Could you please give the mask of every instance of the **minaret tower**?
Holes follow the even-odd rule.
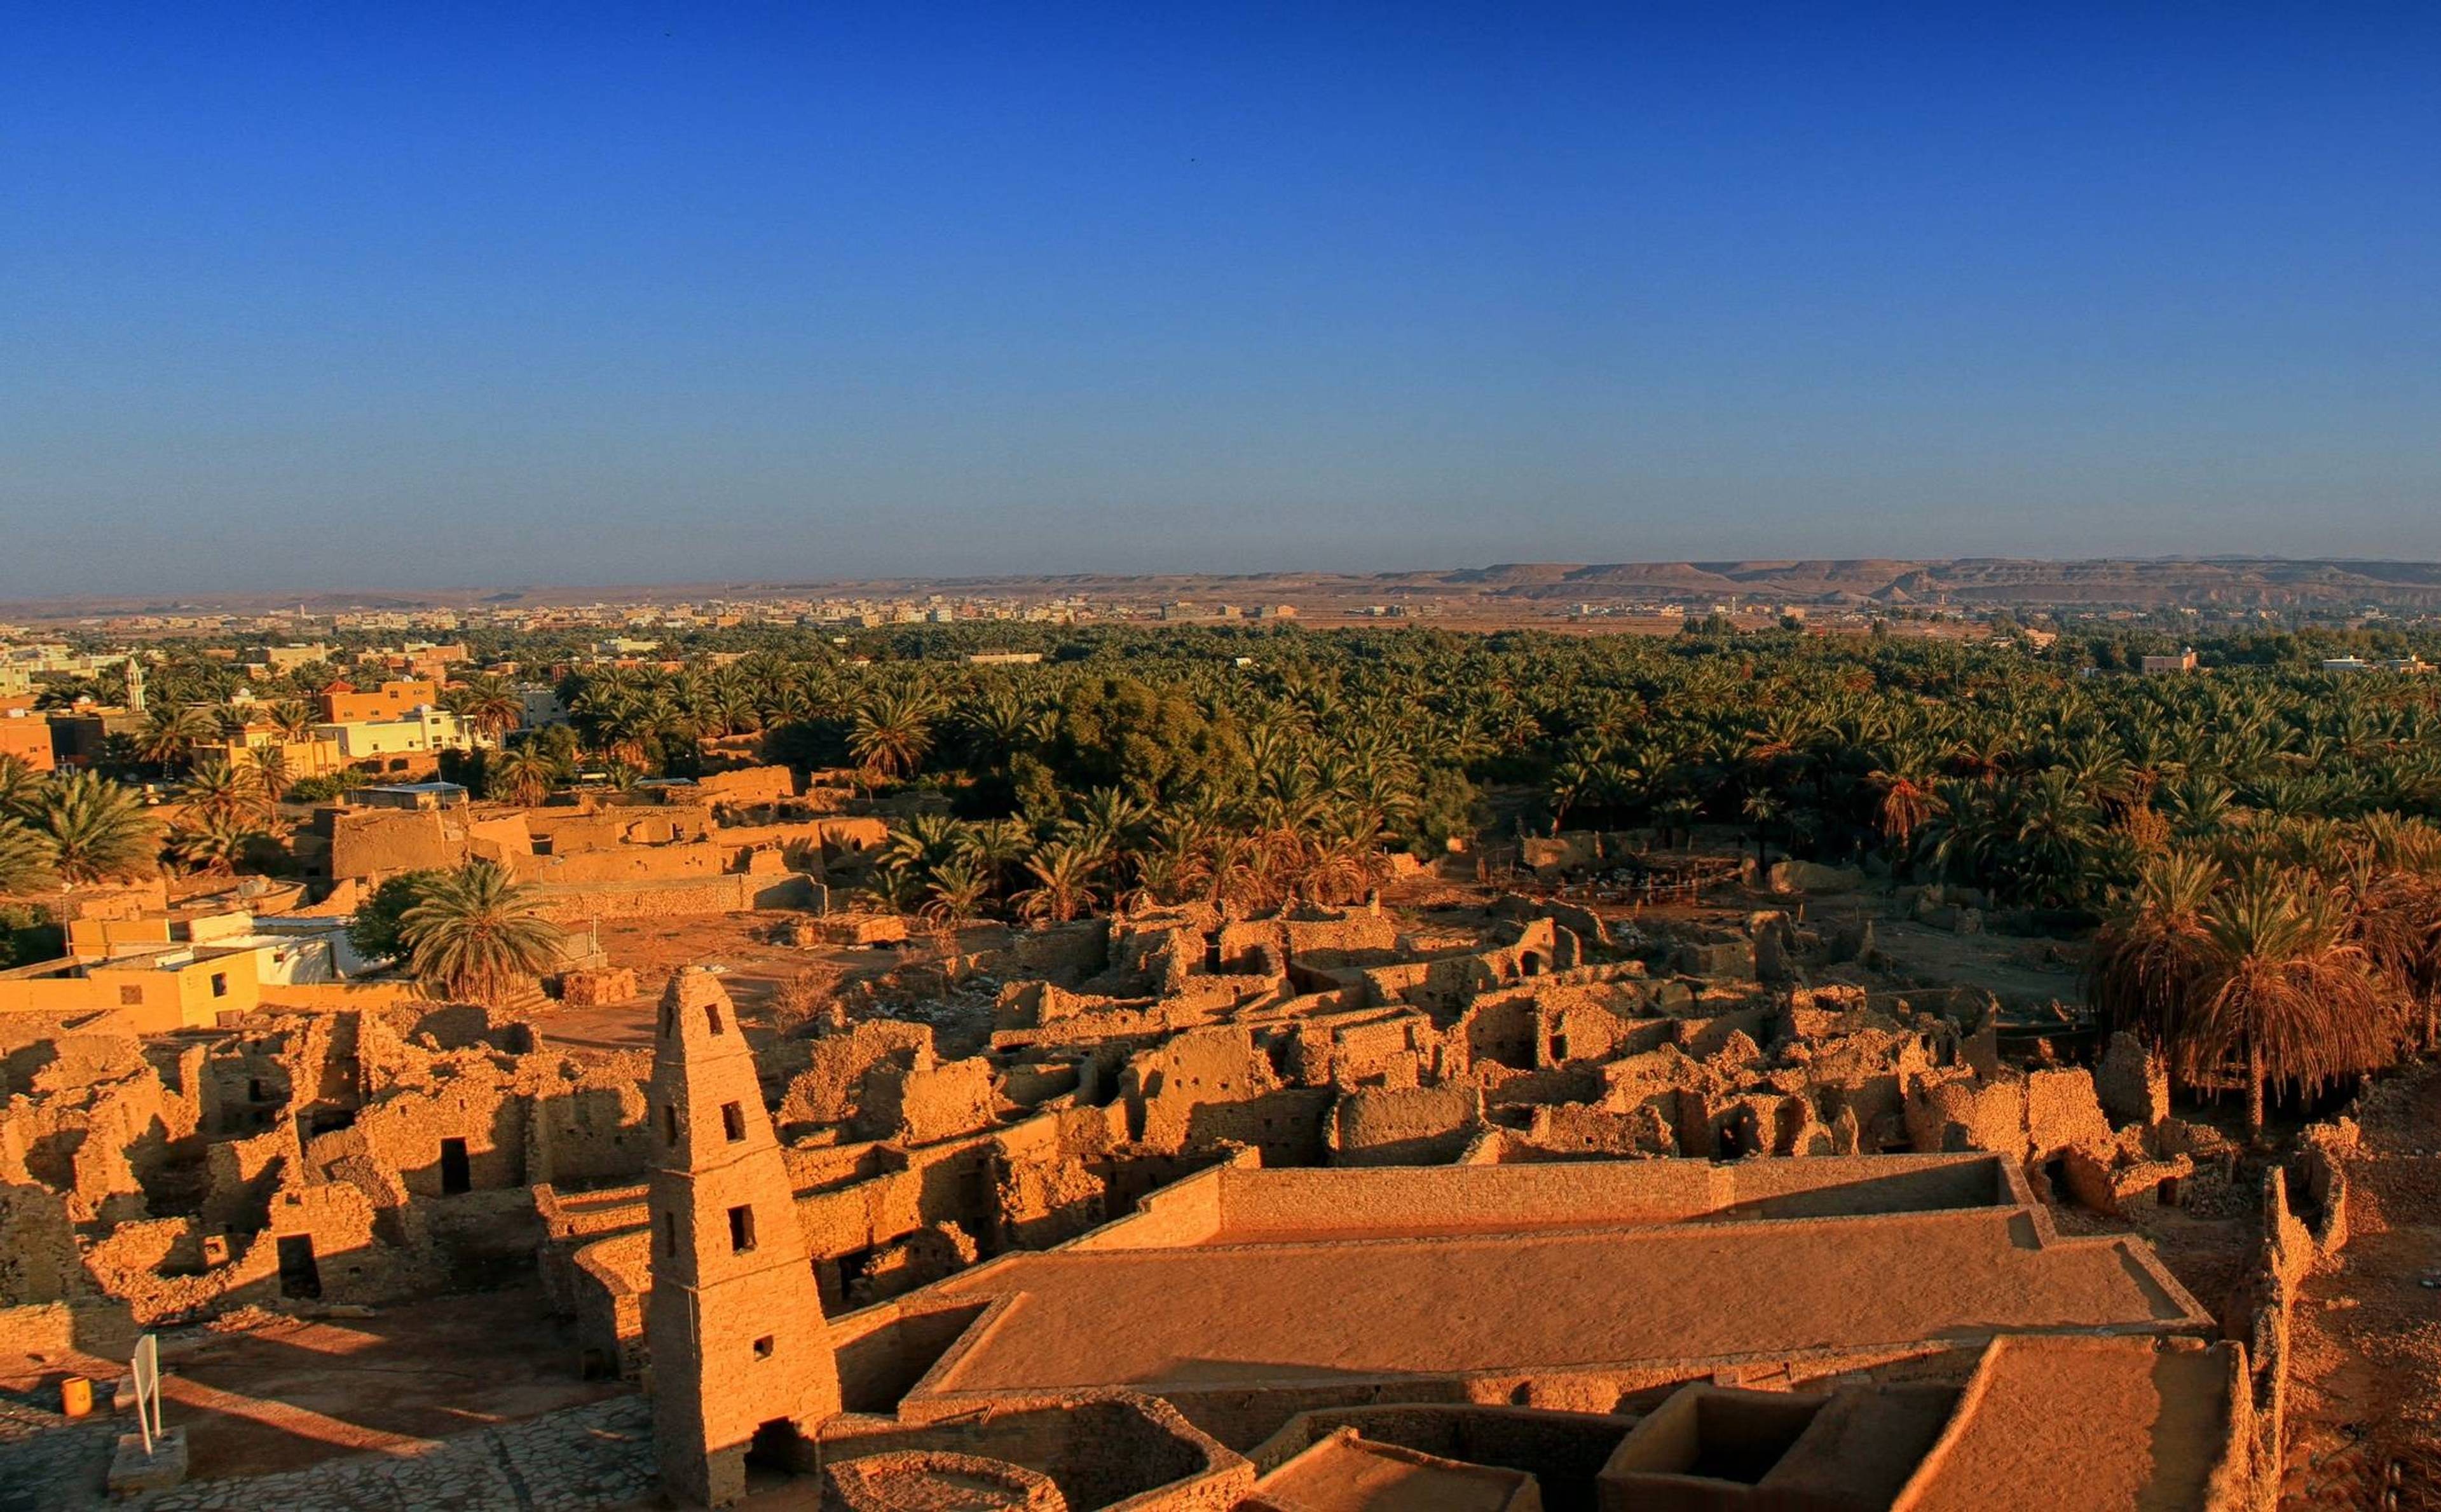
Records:
[[[721,1507],[744,1495],[747,1452],[761,1431],[786,1428],[810,1438],[818,1423],[841,1410],[837,1370],[791,1188],[745,1037],[718,978],[697,966],[674,974],[661,999],[648,1110],[655,1154],[649,1180],[652,1261],[645,1329],[651,1362],[656,1440],[664,1490],[682,1503]]]

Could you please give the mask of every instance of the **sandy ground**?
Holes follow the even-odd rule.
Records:
[[[2075,944],[1993,934],[1958,934],[1916,923],[1884,918],[1875,922],[1875,947],[1892,973],[1930,986],[1967,985],[1989,991],[2008,1007],[2034,1009],[2054,1002],[2081,1003],[2085,997],[2077,962],[2083,948]]]
[[[591,1008],[553,1009],[536,1018],[536,1029],[546,1042],[580,1049],[639,1050],[650,1048],[655,1005],[669,975],[684,965],[714,967],[734,1000],[750,1018],[758,1018],[777,988],[807,972],[838,987],[860,978],[877,978],[898,966],[936,955],[934,942],[920,936],[903,948],[800,947],[774,943],[770,936],[779,926],[805,917],[795,912],[763,912],[678,918],[604,921],[598,927],[601,944],[614,964],[634,968],[640,992],[623,1002]],[[981,948],[987,936],[1005,939],[1005,930],[970,929],[964,949]]]
[[[273,1318],[246,1331],[182,1330],[162,1340],[165,1422],[188,1428],[193,1479],[251,1475],[311,1466],[344,1452],[391,1450],[608,1396],[631,1388],[622,1383],[579,1379],[577,1347],[567,1328],[549,1316],[538,1288],[529,1286],[382,1309],[372,1318],[316,1321]],[[0,1389],[33,1390],[51,1385],[67,1371],[115,1379],[126,1363],[79,1358],[53,1360],[0,1359]]]
[[[2340,1509],[2441,1509],[2441,1067],[2430,1069],[2367,1118],[2364,1134],[2375,1159],[2351,1164],[2350,1239],[2333,1263],[2305,1282],[2293,1321],[2288,1457],[2281,1506],[2285,1512],[2336,1512]]]

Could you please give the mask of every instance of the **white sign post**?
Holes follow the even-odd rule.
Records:
[[[161,1433],[159,1372],[155,1336],[146,1334],[138,1341],[132,1363],[132,1371],[139,1430],[148,1459],[154,1452],[155,1440]]]

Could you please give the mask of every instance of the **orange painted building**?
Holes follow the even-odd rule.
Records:
[[[55,768],[54,746],[48,718],[28,710],[11,709],[0,712],[0,756],[10,757],[25,763],[35,770],[47,772]]]
[[[256,753],[275,748],[280,752],[280,769],[291,780],[330,775],[347,765],[336,741],[318,737],[298,741],[286,741],[276,727],[249,725],[239,739],[202,748],[234,765],[246,765],[258,759]]]
[[[320,695],[323,721],[334,724],[393,720],[423,706],[439,707],[440,692],[438,685],[428,680],[389,680],[371,692],[360,692],[342,682]]]

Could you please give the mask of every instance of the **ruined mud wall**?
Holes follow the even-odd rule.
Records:
[[[732,873],[675,882],[633,882],[567,887],[546,886],[539,890],[536,911],[552,922],[569,927],[609,918],[672,918],[770,909],[801,909],[814,906],[820,894],[811,878],[792,873],[776,877]]]

